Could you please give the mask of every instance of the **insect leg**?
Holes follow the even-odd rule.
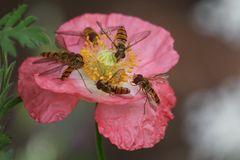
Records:
[[[135,96],[140,92],[141,88],[139,86],[139,90],[136,92]]]
[[[144,116],[146,112],[146,104],[148,100],[148,99],[147,95],[144,103]]]
[[[88,88],[85,82],[81,73],[77,70],[80,76],[83,81],[84,85],[88,91],[92,94],[91,90]]]
[[[146,105],[147,101],[150,103],[151,107],[155,112],[157,110],[153,108],[153,106],[150,101],[148,93],[144,90],[145,91],[143,91],[146,96],[146,99],[144,105],[144,115],[146,112]]]

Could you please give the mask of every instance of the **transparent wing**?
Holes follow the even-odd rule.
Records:
[[[165,83],[167,80],[169,76],[167,74],[163,73],[164,74],[159,74],[155,75],[150,78],[148,78],[148,80],[153,81],[159,83]]]
[[[65,65],[66,67],[66,64],[62,64],[62,65],[55,67],[49,70],[43,72],[38,75],[41,76],[42,76],[54,73],[61,70]]]
[[[55,61],[55,60],[48,58],[43,58],[38,60],[37,60],[31,63],[33,64],[37,64],[51,62]]]
[[[142,90],[145,95],[146,98],[144,104],[144,115],[146,112],[146,104],[149,103],[150,107],[155,111],[157,111],[157,106],[153,99],[152,99],[151,95],[144,90]]]
[[[79,36],[84,37],[83,33],[78,31],[57,31],[56,34],[66,35],[71,36]]]
[[[79,45],[85,41],[84,38],[84,34],[82,32],[78,31],[72,31],[68,30],[70,31],[58,31],[55,33],[60,35],[67,36],[71,36],[77,38],[76,40],[77,41],[72,44],[70,44],[70,46]],[[64,46],[65,49],[66,47],[66,46],[65,42],[64,37],[61,36],[63,42],[62,42]]]
[[[126,75],[125,70],[123,69],[118,69],[120,70],[116,71],[108,81],[109,83],[116,84],[120,83],[120,82],[122,78],[122,76]]]
[[[102,27],[103,30],[100,31],[100,34],[105,34],[105,33],[112,36],[113,35],[112,31],[113,32],[119,29],[120,26],[109,26],[107,27]]]
[[[140,32],[135,34],[130,37],[128,41],[129,41],[128,47],[126,48],[129,48],[135,45],[146,38],[151,34],[151,31],[147,30],[147,31]]]

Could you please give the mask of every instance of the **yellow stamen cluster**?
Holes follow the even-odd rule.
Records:
[[[126,52],[126,57],[118,62],[117,62],[115,57],[114,54],[116,51],[116,49],[112,49],[104,42],[108,40],[102,36],[101,35],[101,39],[98,39],[97,44],[98,45],[93,45],[88,39],[85,44],[85,45],[82,50],[81,48],[80,54],[83,56],[84,64],[83,72],[91,79],[95,81],[101,80],[108,81],[113,85],[118,85],[118,86],[125,82],[127,82],[130,77],[129,75],[131,74],[133,70],[137,65],[136,66],[137,58],[137,54],[130,50],[129,48]]]

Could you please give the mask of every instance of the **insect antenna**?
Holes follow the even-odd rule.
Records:
[[[96,21],[97,24],[101,30],[102,33],[104,33],[114,46],[117,48],[117,46],[106,32],[103,28],[100,22],[98,21]]]
[[[83,81],[84,85],[88,91],[92,94],[92,91],[88,88],[82,75],[79,71],[80,70],[77,70],[80,76]]]

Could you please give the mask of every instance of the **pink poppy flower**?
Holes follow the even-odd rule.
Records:
[[[59,43],[69,51],[82,55],[84,59],[84,68],[80,71],[83,74],[87,89],[77,71],[74,71],[69,78],[63,81],[57,78],[61,73],[58,72],[44,76],[39,76],[40,73],[59,64],[31,64],[41,57],[32,57],[24,61],[19,70],[19,93],[23,100],[26,108],[32,118],[41,123],[50,123],[62,120],[68,116],[75,107],[79,100],[84,100],[98,104],[96,110],[95,118],[98,124],[99,132],[107,138],[120,149],[129,150],[133,150],[152,147],[164,137],[166,128],[169,120],[174,119],[171,110],[175,105],[176,99],[174,92],[168,82],[162,83],[152,82],[153,86],[161,101],[154,111],[150,102],[148,102],[144,105],[147,96],[142,92],[138,92],[138,86],[131,85],[132,80],[131,78],[133,74],[141,74],[145,77],[150,77],[154,75],[168,72],[178,62],[179,56],[172,46],[174,42],[170,34],[163,28],[152,24],[135,17],[118,14],[86,14],[76,17],[60,26],[59,31],[82,31],[87,27],[91,27],[99,33],[100,28],[96,25],[96,21],[101,22],[103,26],[115,26],[124,25],[128,35],[130,37],[136,33],[146,30],[150,30],[151,34],[145,39],[134,46],[128,51],[125,59],[116,63],[112,58],[113,52],[109,45],[109,41],[103,37],[97,51],[91,48],[86,43],[79,41],[79,36],[59,35],[55,36]],[[117,95],[110,95],[96,88],[96,82],[100,79],[105,80],[121,69],[125,71],[119,78],[119,82],[114,82],[130,89],[130,94],[121,96]],[[100,68],[104,70],[104,74],[100,72],[97,64],[101,64]],[[145,113],[143,112],[145,106]]]

